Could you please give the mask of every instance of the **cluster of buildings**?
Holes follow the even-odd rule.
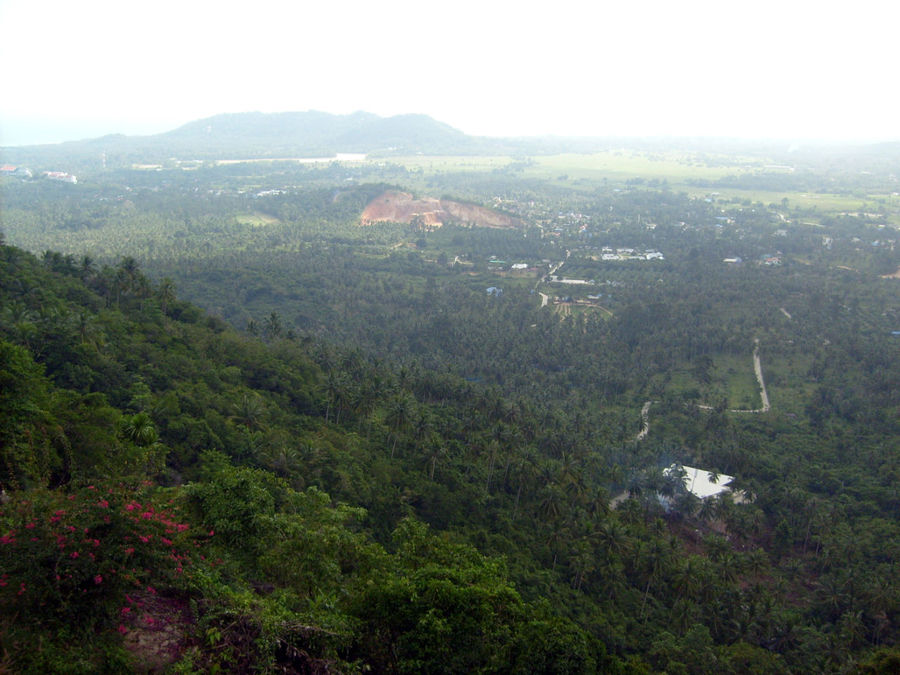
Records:
[[[41,173],[44,177],[49,179],[73,184],[77,184],[77,178],[75,175],[59,171],[45,171]]]
[[[31,178],[32,174],[31,170],[25,167],[18,167],[10,165],[0,166],[0,175],[5,176],[9,176],[23,178]]]
[[[24,179],[29,179],[33,178],[33,173],[29,168],[25,167],[10,165],[2,165],[0,168],[0,176],[14,177]],[[62,182],[73,184],[77,184],[77,177],[70,173],[59,171],[43,171],[40,175],[45,178]]]
[[[665,260],[664,255],[660,252],[654,249],[647,249],[643,251],[639,251],[633,248],[620,248],[602,247],[600,258],[603,261],[614,261],[637,260],[643,261],[656,260]]]

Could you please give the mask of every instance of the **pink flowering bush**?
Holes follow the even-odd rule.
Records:
[[[42,623],[53,621],[115,619],[125,594],[136,588],[145,588],[150,584],[176,586],[183,585],[197,546],[209,537],[205,532],[199,537],[184,520],[177,505],[161,502],[150,487],[117,484],[93,485],[71,492],[36,490],[15,494],[10,502],[0,507],[0,614],[31,618]]]

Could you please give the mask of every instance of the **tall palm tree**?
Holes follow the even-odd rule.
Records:
[[[277,312],[273,311],[265,320],[264,325],[264,334],[270,339],[274,339],[280,337],[283,329],[280,316]]]
[[[85,281],[94,276],[96,272],[94,265],[94,260],[89,255],[85,255],[81,258],[79,271],[81,279]]]
[[[446,454],[446,449],[442,442],[440,437],[436,434],[432,434],[426,446],[427,450],[427,463],[430,463],[430,470],[429,479],[433,481],[437,461],[440,456]]]
[[[161,280],[157,290],[157,294],[160,304],[160,308],[165,316],[167,313],[168,307],[176,301],[175,286],[171,278],[166,277]]]
[[[389,403],[385,418],[385,422],[393,434],[393,442],[391,450],[391,458],[392,460],[401,434],[409,427],[412,418],[414,402],[409,394],[403,392],[393,397]]]

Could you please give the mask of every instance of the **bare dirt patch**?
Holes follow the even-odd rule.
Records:
[[[128,602],[122,609],[119,630],[123,635],[124,647],[133,655],[135,672],[142,673],[161,673],[179,659],[186,645],[187,637],[191,627],[192,619],[187,603],[178,599],[159,596],[152,592],[140,592],[126,596]]]
[[[387,191],[374,199],[365,208],[361,216],[361,225],[368,225],[380,222],[410,223],[417,222],[427,228],[436,228],[448,223],[455,223],[494,228],[511,228],[522,224],[517,218],[486,207],[449,200],[443,200],[429,197],[417,199],[409,193],[397,191]]]

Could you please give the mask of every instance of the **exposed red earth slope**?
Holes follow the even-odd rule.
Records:
[[[517,227],[520,223],[519,219],[485,207],[453,201],[428,198],[415,199],[411,194],[398,191],[386,191],[368,204],[361,215],[361,225],[368,225],[379,222],[411,223],[418,219],[423,226],[433,228],[448,223],[470,224],[483,227],[504,228]]]

